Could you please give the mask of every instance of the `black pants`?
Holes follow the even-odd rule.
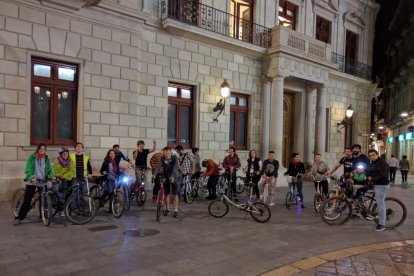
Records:
[[[254,184],[253,189],[253,194],[255,194],[257,199],[261,198],[260,197],[260,192],[258,187],[258,183],[261,177],[260,175],[254,175],[252,178],[252,183]],[[246,178],[246,182],[249,183],[250,181],[250,175],[247,175]]]
[[[397,169],[396,167],[389,167],[389,175],[390,179],[389,177],[390,182],[394,183],[395,182],[395,178]]]
[[[213,176],[209,176],[207,184],[207,187],[209,194],[210,197],[216,197],[216,186],[218,182],[219,176],[215,175],[211,175]]]
[[[154,179],[153,195],[154,198],[156,198],[158,194],[158,192],[160,188],[160,180],[158,176],[157,175]]]
[[[320,185],[322,189],[322,191],[324,195],[328,195],[329,189],[328,181],[326,180],[322,180],[320,183]],[[317,191],[317,185],[318,185],[316,181],[314,183],[315,187],[315,191]]]
[[[407,180],[408,170],[401,170],[402,182],[407,182]]]
[[[232,174],[228,173],[226,173],[226,178],[229,183],[230,181],[230,177],[231,179],[231,189],[233,193],[233,196],[237,195],[236,194],[236,174],[234,171]]]
[[[22,220],[26,217],[28,212],[30,211],[31,203],[33,197],[35,193],[37,187],[36,187],[32,185],[26,185],[23,203],[22,204],[19,211],[17,218],[21,220]],[[40,203],[39,206],[40,208]]]

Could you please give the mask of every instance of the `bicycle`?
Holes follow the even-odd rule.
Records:
[[[321,179],[319,180],[318,181],[314,175],[311,175],[313,179],[316,184],[317,189],[314,196],[314,209],[316,213],[319,213],[321,204],[324,202],[327,197],[326,196],[324,193],[320,183],[324,180]]]
[[[192,184],[190,185],[194,188],[192,189],[193,193],[193,198],[202,197],[206,194],[208,193],[207,186],[208,181],[208,177],[206,176],[200,176],[200,178],[191,180]]]
[[[185,201],[189,204],[193,203],[194,199],[194,190],[192,185],[193,183],[191,179],[190,181],[190,175],[185,175],[187,176],[183,176],[183,189],[181,189],[181,193],[183,194]]]
[[[141,171],[140,176],[141,174],[141,179],[139,183],[135,182],[131,188],[129,193],[128,188],[125,194],[128,195],[128,194],[130,195],[125,197],[126,209],[129,210],[130,208],[130,203],[135,197],[138,206],[142,206],[145,204],[146,200],[145,182],[144,182],[146,174],[146,172],[150,171],[152,169],[146,168],[144,169],[135,169]]]
[[[266,177],[266,179],[263,191],[263,202],[267,204],[268,202],[269,196],[270,198],[270,202],[272,203],[273,196],[273,192],[271,188],[270,187],[271,177],[264,176]],[[270,193],[269,191],[270,189]]]
[[[290,208],[292,204],[298,205],[298,201],[301,201],[303,200],[300,198],[299,197],[297,193],[297,186],[296,188],[297,179],[301,177],[301,174],[297,174],[296,176],[287,176],[288,178],[288,184],[289,190],[286,196],[285,204],[287,209],[291,209]]]
[[[48,191],[48,187],[52,184],[49,182],[28,182],[28,181],[24,184],[31,186],[35,186],[36,190],[30,205],[30,209],[34,208],[37,202],[39,202],[39,209],[40,215],[42,222],[45,226],[49,226],[52,220],[52,216],[57,212],[53,210],[51,195],[52,197],[52,192]],[[24,199],[25,190],[24,188],[20,188],[15,191],[12,202],[12,209],[14,217],[17,217]]]
[[[262,202],[258,202],[252,203],[249,196],[246,196],[244,199],[243,204],[237,204],[227,197],[223,190],[220,190],[221,198],[210,203],[208,209],[211,216],[218,218],[224,217],[228,213],[229,209],[229,204],[242,211],[250,214],[253,219],[257,222],[262,223],[268,222],[271,216],[271,212],[268,206]]]
[[[96,210],[96,206],[94,201],[92,197],[82,192],[79,181],[76,184],[68,188],[68,190],[72,190],[71,194],[66,201],[64,209],[65,211],[65,215],[69,221],[77,225],[82,225],[87,223],[91,221],[95,216]],[[86,182],[86,187],[89,187],[88,181],[85,176]]]
[[[378,224],[379,223],[377,205],[375,198],[375,191],[371,189],[364,192],[362,196],[364,204],[362,206],[356,198],[349,199],[344,191],[340,195],[328,199],[322,204],[320,214],[323,221],[330,225],[341,225],[350,219],[355,209],[356,212],[360,212],[366,220],[373,221]],[[405,220],[407,216],[407,211],[403,202],[398,199],[391,197],[385,197],[386,207],[386,214],[387,228],[395,228],[401,225]]]
[[[165,197],[165,193],[164,186],[166,181],[165,177],[161,174],[158,174],[158,175],[160,182],[160,187],[157,194],[156,205],[157,205],[156,218],[157,222],[160,222],[161,212],[162,212],[164,208]]]
[[[91,197],[94,201],[97,207],[96,209],[98,210],[103,207],[104,207],[107,202],[110,201],[110,211],[115,218],[120,218],[124,212],[124,208],[125,204],[124,199],[125,198],[123,193],[121,190],[125,184],[119,179],[114,181],[116,185],[111,194],[104,196],[107,190],[106,183],[106,179],[105,181],[101,175],[98,179],[97,184],[91,187],[90,192]]]

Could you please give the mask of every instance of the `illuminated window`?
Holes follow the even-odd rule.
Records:
[[[298,7],[295,5],[287,1],[283,0],[279,0],[278,18],[279,24],[285,27],[291,28],[293,30],[297,29],[296,28],[296,20]]]

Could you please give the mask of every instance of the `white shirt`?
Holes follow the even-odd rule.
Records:
[[[399,162],[397,158],[393,157],[391,157],[388,162],[389,167],[393,167],[398,168],[399,164]]]

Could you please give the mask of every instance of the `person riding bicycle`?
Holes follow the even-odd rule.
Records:
[[[326,174],[327,176],[331,176],[337,169],[343,165],[344,167],[344,174],[348,173],[352,173],[353,169],[353,163],[354,157],[353,159],[351,148],[347,147],[346,147],[344,151],[344,155],[338,162],[338,163],[333,166],[331,170],[329,170]]]
[[[318,183],[316,181],[320,181],[320,185],[322,189],[322,191],[324,195],[328,195],[329,189],[329,185],[328,183],[326,174],[329,170],[330,169],[327,163],[321,160],[321,154],[317,153],[315,153],[314,158],[314,162],[312,166],[311,172],[307,175],[313,175],[315,178],[314,184],[315,186],[315,191],[317,191],[318,187],[317,188]]]
[[[104,181],[105,181],[106,186],[106,190],[104,192],[101,197],[101,201],[100,203],[102,208],[105,201],[106,197],[111,195],[112,194],[114,189],[115,189],[116,184],[115,182],[120,173],[120,170],[116,160],[116,154],[115,150],[111,149],[110,148],[107,153],[101,167],[100,172]]]
[[[178,197],[180,197],[182,187],[184,183],[185,177],[187,177],[191,179],[193,165],[193,161],[190,155],[190,153],[184,151],[184,149],[182,145],[178,145],[174,148],[178,154],[178,161],[179,159],[178,168],[178,172],[179,172],[177,181],[178,187]]]
[[[177,181],[178,177],[178,159],[174,154],[173,156],[171,150],[168,146],[163,149],[164,156],[161,158],[160,162],[155,171],[156,176],[161,173],[164,178],[165,176],[165,188],[166,196],[165,200],[166,206],[166,210],[164,211],[164,215],[167,216],[171,213],[170,210],[170,197],[173,196],[174,198],[174,217],[178,219],[178,209],[179,205],[178,190],[178,185]]]
[[[71,183],[73,176],[72,170],[73,165],[70,161],[69,154],[69,149],[65,147],[59,148],[59,156],[53,166],[54,173],[56,178],[60,180],[60,185],[59,190],[62,192],[58,194],[63,198],[59,198],[60,202],[58,203],[64,203],[69,195],[66,190],[71,187]],[[60,216],[64,216],[63,210],[63,206],[58,206],[61,210]]]
[[[363,163],[359,163],[354,171],[351,175],[352,182],[352,192],[353,198],[357,199],[357,200],[359,204],[362,208],[362,214],[365,215],[365,209],[363,197],[364,192],[366,192],[368,188],[368,185],[366,173],[367,166]],[[360,215],[356,213],[354,213],[358,216]]]
[[[255,150],[250,150],[248,159],[245,161],[242,167],[243,170],[246,174],[246,183],[248,183],[252,182],[253,184],[253,193],[256,195],[257,199],[260,199],[260,194],[258,186],[258,183],[260,179],[260,173],[262,169],[262,161],[257,157],[256,152]]]
[[[206,168],[205,172],[204,172],[203,176],[208,176],[209,178],[208,177],[207,187],[209,194],[206,198],[208,200],[215,200],[217,197],[216,192],[216,188],[220,174],[218,165],[211,159],[206,159],[202,161],[202,166]]]
[[[164,155],[162,150],[152,155],[150,161],[149,161],[152,172],[152,182],[154,183],[153,192],[153,202],[156,203],[157,196],[160,186],[160,181],[158,175],[155,174],[156,167],[157,167],[160,162],[161,159]]]
[[[368,168],[370,161],[368,157],[364,154],[361,153],[361,145],[357,144],[353,144],[351,148],[352,149],[353,163],[353,168],[354,172],[356,170],[358,165],[363,164],[365,168]]]
[[[284,176],[288,175],[294,177],[296,177],[296,185],[297,193],[300,199],[301,203],[301,208],[305,208],[304,204],[304,200],[303,196],[302,189],[303,182],[302,175],[305,174],[305,167],[304,163],[300,161],[300,155],[297,153],[293,153],[291,162],[289,164],[288,171],[284,172]]]
[[[34,183],[43,182],[54,179],[54,173],[49,159],[46,153],[46,145],[42,143],[37,146],[35,153],[30,155],[26,162],[25,169],[25,181]],[[22,221],[30,210],[31,202],[36,190],[35,186],[26,184],[24,198],[18,214],[14,221],[13,225],[16,226],[20,225]]]
[[[135,175],[136,179],[134,184],[131,188],[131,190],[134,190],[136,186],[140,183],[142,176],[142,174],[146,171],[144,171],[147,167],[147,160],[148,154],[154,152],[156,148],[156,142],[154,139],[152,148],[148,149],[144,149],[145,143],[142,139],[137,142],[137,147],[133,152],[133,158],[135,161]]]
[[[270,178],[270,189],[269,193],[275,193],[278,174],[279,165],[279,161],[274,159],[275,155],[274,151],[269,151],[268,155],[268,159],[263,162],[263,164],[261,174],[262,175],[260,181],[259,180],[258,185],[260,187],[262,194],[263,192],[265,183],[267,178]],[[272,201],[274,200],[275,196],[271,197],[272,202],[268,205],[272,206],[276,204]]]
[[[230,188],[233,194],[235,203],[236,202],[238,202],[236,191],[236,170],[241,167],[239,156],[235,153],[236,151],[235,147],[231,146],[228,151],[229,154],[224,158],[222,165],[225,170],[226,177],[228,182],[231,183],[231,187],[227,187]]]
[[[124,160],[132,165],[133,165],[133,162],[127,157],[129,156],[124,155],[124,154],[121,150],[120,152],[120,148],[119,144],[114,144],[112,149],[114,150],[116,155],[115,154],[115,159],[118,166],[119,168],[119,165],[122,159]]]
[[[92,174],[92,167],[90,163],[90,159],[88,155],[84,154],[84,147],[82,143],[78,142],[75,145],[75,153],[70,154],[70,161],[72,165],[72,185],[75,185],[79,183],[81,191],[83,191],[83,193],[88,193],[88,187],[86,186],[86,182],[85,177],[89,176],[88,175],[88,174]]]

